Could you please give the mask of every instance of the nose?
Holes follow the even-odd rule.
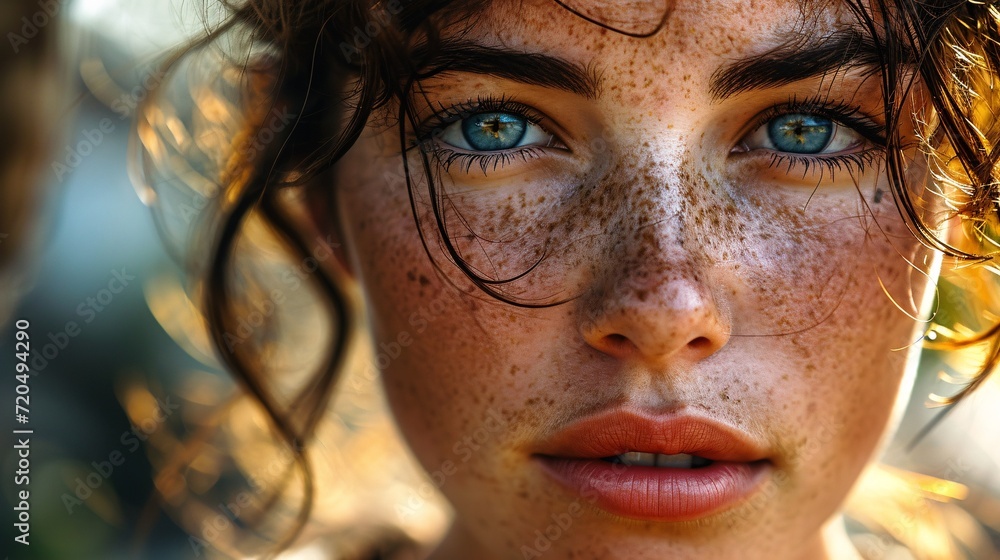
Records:
[[[671,363],[684,362],[691,363],[707,358],[727,344],[731,330],[731,320],[714,294],[706,272],[677,254],[672,258],[655,258],[633,267],[618,261],[581,302],[579,330],[587,344],[598,351],[618,359],[641,362],[653,368],[661,368]]]

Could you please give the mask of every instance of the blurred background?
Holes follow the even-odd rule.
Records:
[[[202,31],[217,15],[196,2],[132,0],[39,1],[36,13],[58,10],[60,41],[67,73],[65,102],[56,110],[59,140],[42,171],[42,205],[26,258],[17,265],[24,275],[5,297],[20,299],[0,330],[0,394],[9,407],[14,395],[14,320],[28,319],[33,347],[30,414],[31,442],[31,546],[13,545],[14,472],[18,461],[11,441],[0,448],[4,524],[0,532],[6,557],[17,559],[126,558],[170,559],[238,555],[232,535],[202,540],[193,546],[188,530],[203,538],[206,519],[227,535],[228,503],[207,501],[193,511],[151,516],[148,506],[156,473],[182,448],[180,441],[208,422],[219,404],[232,403],[233,384],[215,365],[190,302],[181,289],[181,272],[164,250],[152,220],[129,181],[126,168],[131,112],[158,80],[152,66],[164,53]],[[413,469],[395,437],[370,370],[359,367],[356,375],[344,381],[336,406],[318,438],[326,466],[318,472],[324,494],[309,532],[329,550],[334,546],[320,535],[339,535],[348,528],[398,526],[415,541],[432,541],[447,523],[447,507],[422,493],[414,506],[414,491],[427,483]],[[923,406],[929,393],[942,390],[939,374],[953,367],[928,352],[898,437],[889,445],[885,462],[906,474],[937,501],[957,503],[984,527],[969,529],[969,539],[988,539],[1000,545],[1000,381],[991,380],[910,451],[905,446],[938,413]],[[238,471],[245,481],[261,463],[258,444],[265,422],[249,408],[225,432],[226,441],[197,458],[185,481],[158,480],[165,497],[205,492]],[[327,558],[322,548],[303,546],[283,558]],[[31,33],[24,20],[12,22],[3,35]],[[351,464],[400,465],[383,469],[353,469]],[[10,415],[3,431],[19,428]],[[281,476],[273,468],[259,476]],[[243,455],[226,452],[243,445]]]
[[[126,174],[125,157],[130,123],[125,112],[112,110],[108,99],[98,100],[83,81],[81,69],[97,57],[105,58],[124,77],[143,60],[183,41],[181,11],[169,2],[130,2],[128,6],[100,0],[42,3],[2,32],[23,35],[31,48],[33,26],[58,26],[59,40],[67,70],[65,101],[58,108],[59,141],[40,174],[45,193],[35,232],[41,241],[18,266],[27,269],[19,305],[2,327],[0,370],[14,372],[13,324],[16,319],[29,319],[34,358],[30,405],[31,451],[31,545],[14,544],[12,480],[17,458],[6,442],[0,454],[3,473],[3,549],[10,558],[126,558],[138,516],[152,489],[151,466],[144,448],[137,448],[125,405],[151,383],[171,383],[179,373],[198,365],[159,328],[146,303],[144,286],[171,267],[145,208],[136,195]],[[186,535],[162,516],[149,536],[144,558],[187,558]],[[77,486],[115,451],[123,457],[110,475],[79,491],[86,499],[77,498]],[[124,83],[117,107],[134,108],[146,92]],[[14,400],[14,375],[3,375],[0,384],[6,402]],[[60,20],[56,25],[38,13]],[[3,143],[18,142],[9,136]]]

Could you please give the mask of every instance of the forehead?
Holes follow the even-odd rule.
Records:
[[[471,30],[462,25],[461,33],[472,33],[477,39],[530,50],[558,51],[561,55],[579,59],[592,59],[596,55],[609,55],[615,52],[647,56],[649,60],[661,60],[693,55],[745,55],[764,51],[800,38],[805,39],[856,23],[853,15],[842,0],[638,0],[624,1],[600,0],[563,0],[564,3],[582,13],[597,14],[609,13],[616,8],[603,8],[612,4],[619,9],[614,17],[625,19],[629,6],[644,5],[633,12],[647,17],[654,12],[647,5],[661,5],[666,11],[663,27],[653,37],[633,38],[607,30],[574,14],[555,0],[496,0],[487,2]]]

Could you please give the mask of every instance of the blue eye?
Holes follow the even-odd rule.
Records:
[[[462,120],[462,132],[465,139],[473,149],[485,151],[493,151],[509,149],[515,147],[523,138],[527,129],[528,121],[523,117],[508,113],[494,113],[477,114]]]
[[[820,153],[829,143],[833,136],[834,124],[831,120],[817,115],[801,114],[786,114],[769,121],[767,129],[769,138],[777,150],[786,152],[802,154],[813,154]]]
[[[527,117],[513,112],[494,111],[469,114],[449,124],[436,135],[438,139],[453,147],[473,152],[496,152],[529,146],[550,146],[554,141],[554,137]]]
[[[772,118],[746,136],[737,148],[737,152],[747,152],[759,149],[769,150],[774,152],[801,155],[824,155],[837,154],[857,148],[865,144],[865,140],[859,132],[821,115],[806,113],[788,112]]]

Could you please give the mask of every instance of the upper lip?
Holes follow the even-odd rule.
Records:
[[[723,423],[686,413],[662,414],[650,414],[615,407],[572,422],[542,442],[536,454],[553,457],[587,459],[603,458],[630,452],[694,455],[715,461],[750,462],[767,459],[766,451],[748,435]]]

